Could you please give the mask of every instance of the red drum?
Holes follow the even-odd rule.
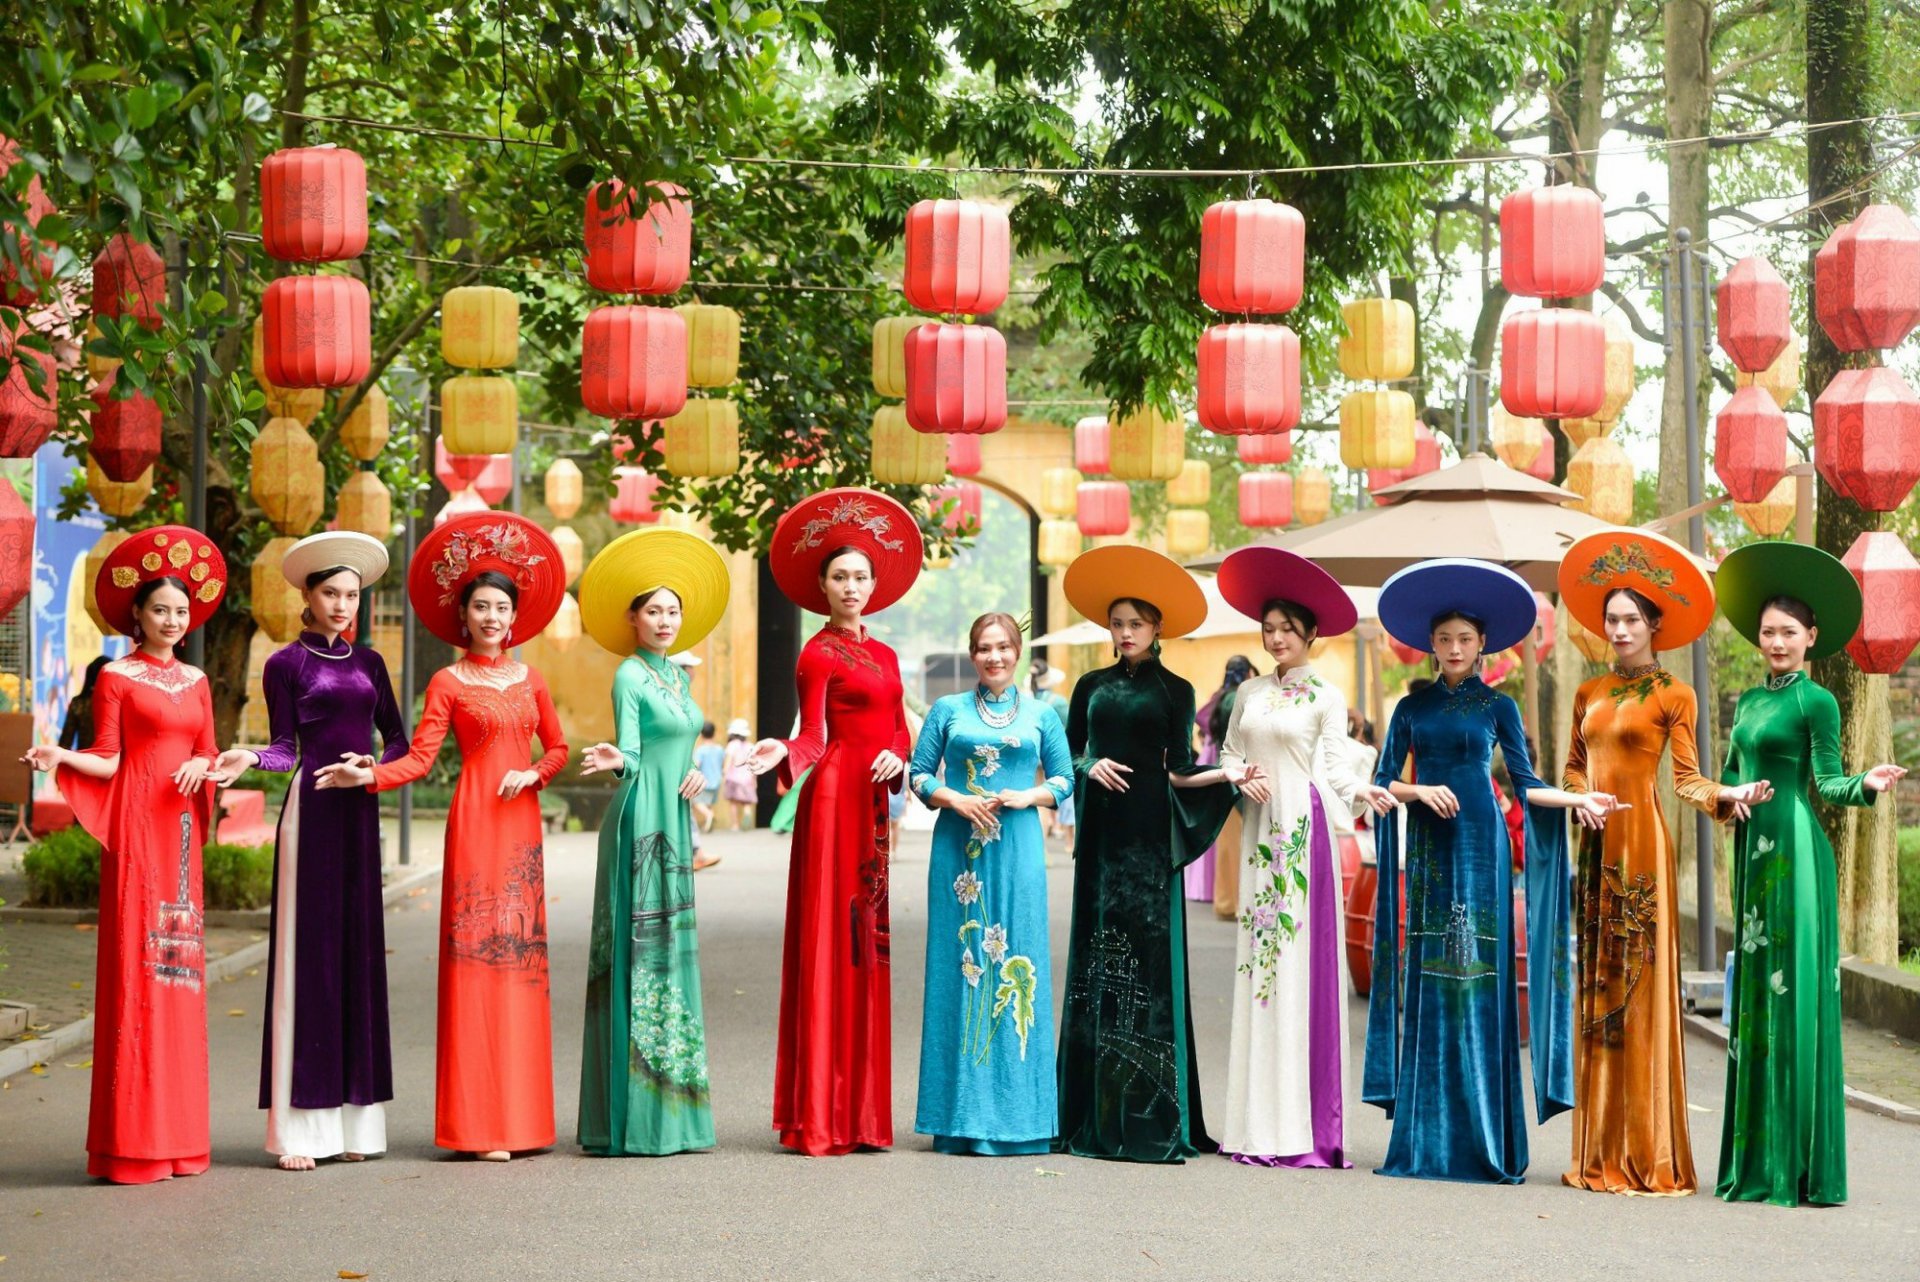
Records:
[[[1341,880],[1342,878],[1341,903],[1349,903],[1353,885],[1360,870],[1362,859],[1362,849],[1357,837],[1353,834],[1339,835]]]
[[[1378,876],[1377,859],[1362,855],[1346,899],[1346,954],[1356,993],[1362,996],[1368,995],[1371,987],[1371,954],[1374,937]],[[1405,875],[1401,871],[1400,924],[1401,947],[1405,947]]]

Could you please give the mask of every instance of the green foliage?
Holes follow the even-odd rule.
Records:
[[[1920,826],[1902,827],[1898,832],[1898,929],[1899,949],[1903,956],[1920,948]]]
[[[271,895],[275,849],[272,844],[238,845],[215,842],[204,845],[202,854],[203,876],[206,907],[210,910],[244,910],[260,908],[268,903]]]
[[[76,907],[97,905],[99,896],[101,847],[99,843],[76,825],[49,834],[34,842],[22,856],[22,868],[27,880],[31,902],[36,907]]]

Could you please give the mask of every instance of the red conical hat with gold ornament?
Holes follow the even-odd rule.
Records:
[[[145,582],[172,576],[186,585],[190,604],[189,630],[200,628],[219,606],[226,592],[228,577],[224,556],[207,535],[185,526],[163,525],[136,533],[117,546],[104,560],[94,582],[95,599],[101,618],[118,633],[131,635],[135,616],[134,597]]]

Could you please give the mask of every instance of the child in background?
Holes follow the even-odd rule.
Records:
[[[715,739],[716,729],[714,722],[705,721],[693,755],[694,764],[706,781],[706,787],[690,804],[701,832],[711,832],[714,824],[715,810],[725,766],[725,752]]]

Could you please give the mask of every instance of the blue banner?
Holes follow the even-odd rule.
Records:
[[[105,637],[85,609],[91,589],[84,572],[85,557],[107,529],[103,516],[89,508],[70,521],[57,517],[61,493],[71,477],[84,467],[66,454],[63,444],[51,441],[34,454],[32,505],[36,519],[30,626],[32,701],[36,742],[57,742],[71,697],[79,691],[90,659],[104,652],[117,657],[128,650],[125,637]],[[42,791],[51,789],[43,776]]]

